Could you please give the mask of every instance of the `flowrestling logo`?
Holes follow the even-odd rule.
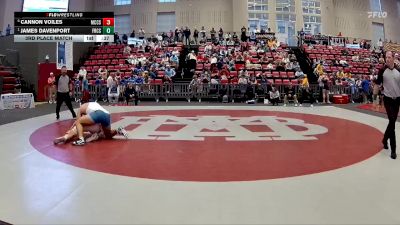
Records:
[[[319,125],[307,123],[304,120],[291,118],[272,116],[230,117],[232,116],[207,116],[185,117],[180,117],[172,115],[153,115],[144,117],[127,116],[112,125],[116,127],[121,126],[127,128],[130,139],[153,140],[186,141],[204,141],[206,137],[224,137],[226,141],[260,141],[283,140],[287,141],[294,140],[319,140],[315,135],[324,134],[328,132],[327,128]],[[136,127],[133,129],[129,129],[132,125]]]

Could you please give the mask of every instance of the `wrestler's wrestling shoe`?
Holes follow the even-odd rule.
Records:
[[[126,130],[122,127],[118,127],[117,129],[117,133],[121,135],[123,135],[127,140],[129,137],[129,136]]]
[[[73,142],[72,144],[78,146],[82,146],[86,144],[85,140],[83,139],[78,139],[78,140]]]

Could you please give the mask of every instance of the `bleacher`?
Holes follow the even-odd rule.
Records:
[[[374,63],[370,60],[374,57],[372,52],[367,49],[361,49],[348,48],[341,46],[337,46],[317,45],[307,46],[309,45],[303,45],[302,48],[311,63],[315,59],[324,59],[326,64],[324,67],[324,72],[328,75],[332,75],[336,73],[342,69],[346,73],[350,73],[357,76],[365,77],[370,75],[370,69],[371,65],[377,69],[380,69],[383,65],[378,63]],[[345,60],[349,66],[344,66],[334,65],[334,61],[339,61],[341,60]],[[357,56],[359,57],[358,61],[353,61],[353,56]],[[344,50],[347,54],[342,54]]]
[[[280,85],[281,84],[285,84],[285,85],[290,83],[297,84],[298,80],[295,76],[294,70],[286,71],[277,71],[275,65],[273,69],[266,68],[269,60],[275,62],[279,57],[279,53],[284,52],[288,52],[289,50],[286,45],[282,45],[275,50],[277,51],[261,52],[249,52],[251,57],[250,61],[252,64],[256,64],[260,65],[260,69],[247,68],[245,64],[241,63],[235,65],[235,70],[229,71],[228,80],[219,79],[221,84],[238,84],[238,75],[241,70],[245,68],[250,76],[253,75],[259,80],[263,74],[268,78],[268,83]],[[205,56],[205,45],[199,47],[198,58],[196,68],[196,73],[201,73],[203,69],[210,70],[211,65],[208,60]],[[217,51],[222,50],[229,50],[235,48],[232,46],[215,46]],[[251,47],[254,43],[248,42],[247,44]],[[262,56],[267,59],[265,61],[261,61]],[[220,76],[221,71],[218,71],[218,75]],[[243,54],[243,51],[238,53]]]
[[[1,87],[2,93],[0,94],[4,94],[15,93],[15,89],[17,84],[16,72],[17,68],[15,67],[10,67],[0,66],[0,77],[2,77],[2,89]]]
[[[87,78],[90,84],[94,84],[97,77],[100,77],[98,72],[99,68],[107,69],[108,73],[111,74],[115,73],[118,70],[124,74],[124,78],[128,78],[132,76],[132,65],[128,64],[126,60],[127,60],[130,55],[139,56],[143,56],[147,58],[154,56],[156,57],[156,62],[161,62],[161,56],[167,52],[171,52],[176,49],[176,50],[181,51],[183,47],[182,43],[178,43],[177,46],[165,46],[162,50],[155,53],[145,52],[140,52],[138,47],[133,47],[130,54],[123,54],[124,47],[127,46],[123,44],[115,45],[105,45],[96,47],[92,53],[84,63],[84,66],[88,73]],[[164,71],[159,70],[161,71],[157,71],[158,76],[155,80],[150,80],[151,83],[161,83],[164,75]]]

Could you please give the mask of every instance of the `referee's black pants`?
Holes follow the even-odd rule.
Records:
[[[56,115],[57,119],[59,118],[59,114],[62,103],[65,102],[68,108],[71,112],[73,117],[75,118],[76,117],[76,113],[75,113],[73,108],[72,105],[71,98],[69,94],[70,93],[65,93],[57,92],[57,98],[56,111]]]
[[[386,130],[384,134],[383,142],[386,143],[389,139],[392,152],[396,152],[396,144],[395,127],[399,111],[400,103],[400,97],[395,98],[395,99],[388,97],[384,96],[384,104],[389,122]]]

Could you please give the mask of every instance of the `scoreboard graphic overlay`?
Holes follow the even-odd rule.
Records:
[[[15,12],[14,15],[15,32],[14,39],[15,42],[114,42],[114,12]]]

